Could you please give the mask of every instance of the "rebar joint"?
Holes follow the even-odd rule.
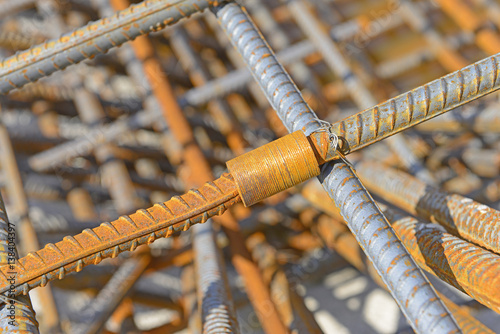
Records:
[[[297,131],[268,144],[246,153],[227,162],[227,166],[235,181],[239,193],[244,205],[248,207],[264,199],[301,183],[311,178],[320,174],[319,164],[314,150],[305,134],[301,131]]]

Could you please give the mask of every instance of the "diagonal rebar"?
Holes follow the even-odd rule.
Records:
[[[18,53],[0,62],[0,93],[5,93],[58,71],[87,59],[106,52],[110,49],[142,35],[161,29],[195,13],[217,4],[218,0],[148,0],[117,13],[111,17],[106,18],[90,23],[86,26],[65,34],[58,39],[51,40]]]

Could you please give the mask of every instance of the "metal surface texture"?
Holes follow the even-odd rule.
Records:
[[[86,59],[105,52],[128,41],[137,37],[176,23],[181,19],[218,3],[217,1],[189,0],[168,1],[164,0],[149,0],[128,9],[109,18],[91,23],[85,27],[64,35],[58,39],[45,42],[44,44],[35,46],[26,51],[21,52],[12,57],[3,60],[0,64],[0,92],[5,93],[58,71]]]
[[[232,42],[241,54],[251,71],[254,78],[262,87],[270,103],[274,109],[280,111],[278,115],[289,132],[302,131],[307,135],[321,127],[321,123],[315,114],[304,100],[296,86],[276,58],[274,54],[264,41],[262,36],[238,5],[224,4],[219,8],[215,7],[214,10],[222,26]]]
[[[341,213],[357,240],[400,305],[403,311],[419,332],[430,332],[453,331],[457,330],[455,320],[450,316],[443,316],[444,306],[437,296],[434,289],[417,266],[411,256],[391,228],[387,220],[370,197],[358,178],[354,177],[354,172],[349,165],[329,163],[323,167],[320,179],[325,189],[336,202],[341,203],[339,207]]]
[[[53,244],[49,244],[44,248],[19,260],[15,294],[27,294],[32,287],[44,286],[51,280],[64,278],[65,274],[81,271],[84,266],[100,263],[104,258],[114,258],[121,252],[134,250],[140,245],[151,243],[158,238],[171,236],[174,232],[188,229],[191,225],[205,222],[214,215],[220,215],[231,205],[240,200],[234,181],[231,176],[226,174],[217,180],[209,182],[197,190],[193,190],[182,196],[178,196],[165,203],[155,205],[147,210],[142,209],[131,215],[121,217],[117,220],[110,223],[104,223],[95,229],[88,229],[78,235],[65,237],[63,241]],[[2,274],[0,291],[4,292],[9,289],[8,274],[9,269],[4,265],[0,270]]]
[[[490,333],[500,331],[498,211],[500,207],[500,147],[498,125],[499,5],[497,0],[384,1],[274,0],[213,1],[209,0],[78,0],[0,1],[0,93],[0,122],[0,187],[7,232],[7,262],[14,242],[20,252],[14,270],[9,263],[0,262],[0,311],[4,313],[1,332],[80,333],[195,333],[230,332],[253,333]],[[16,300],[14,331],[9,297]],[[8,232],[15,225],[15,242]],[[409,214],[391,208],[396,205]]]
[[[395,205],[413,214],[440,224],[452,233],[494,252],[500,254],[499,218],[500,213],[496,210],[473,200],[457,194],[451,194],[432,187],[402,172],[388,168],[376,163],[363,162],[358,165],[358,170],[362,178],[369,188],[377,194],[382,195]]]
[[[497,255],[452,235],[446,232],[441,226],[405,215],[398,211],[385,207],[382,210],[403,243],[420,267],[433,274],[491,307],[496,307],[496,290],[489,284],[482,285],[475,283],[484,278],[490,282],[496,278]],[[328,243],[354,266],[362,271],[370,273],[372,264],[364,259],[354,236],[347,232],[342,223],[346,224],[340,213],[329,208],[330,200],[326,193],[319,187],[311,183],[304,194],[307,199],[315,206],[321,209],[326,208],[328,216],[324,216],[318,219],[318,232],[322,234]],[[450,310],[464,332],[488,332],[489,330],[483,326],[469,314],[462,313],[456,314],[459,308],[440,296],[445,304]],[[479,268],[491,268],[491,272],[485,273]],[[377,277],[374,281],[379,282],[381,278]]]
[[[443,231],[439,225],[421,222],[414,218],[393,212],[387,211],[387,215],[399,236],[418,264],[423,268],[470,295],[477,300],[498,311],[498,300],[499,293],[495,290],[498,285],[495,281],[498,276],[498,255],[492,253]]]
[[[256,149],[242,155],[227,162],[228,169],[235,180],[242,201],[245,206],[250,206],[264,199],[283,191],[315,176],[319,175],[320,171],[314,152],[306,136],[300,131],[296,131],[269,144]]]
[[[435,291],[400,242],[388,223],[354,173],[344,162],[334,164],[327,164],[323,166],[321,179],[334,202],[338,203],[349,226],[381,275],[413,327],[419,332],[460,332],[456,322],[436,295]],[[321,129],[321,125],[316,116],[307,105],[295,85],[292,84],[286,72],[279,64],[269,47],[244,11],[236,4],[226,4],[213,9],[234,45],[240,52],[268,97],[268,98],[289,131],[301,130],[306,133]],[[381,232],[381,236],[373,240],[375,231]],[[346,201],[345,195],[351,195],[351,201]],[[287,97],[286,102],[280,103],[283,96]],[[363,226],[370,226],[368,232]],[[391,254],[387,258],[384,253]],[[401,284],[406,281],[411,283]]]
[[[154,55],[154,50],[150,42],[145,36],[133,42],[133,46],[137,57],[142,63],[153,93],[157,99],[166,122],[171,125],[172,134],[176,141],[184,148],[182,155],[185,165],[191,171],[183,176],[186,185],[196,185],[214,178],[209,165],[195,139],[193,130],[190,126],[176,99],[170,83],[162,73],[156,70],[160,68],[159,61]],[[232,261],[236,269],[245,280],[245,284],[251,301],[263,326],[269,331],[283,332],[285,329],[274,306],[270,301],[269,292],[262,279],[257,267],[252,261],[249,253],[244,244],[244,238],[241,234],[235,217],[229,212],[218,220],[223,227],[230,242]],[[121,9],[128,4],[124,1],[115,0],[112,3],[116,9]]]
[[[496,55],[470,65],[456,72],[447,75],[443,77],[363,111],[335,123],[331,126],[331,130],[345,141],[342,150],[346,152],[352,152],[434,117],[500,89],[499,68],[500,56]],[[331,152],[333,157],[337,153]]]
[[[354,237],[340,221],[329,216],[322,216],[318,221],[318,231],[323,234],[328,244],[342,255],[349,263],[363,272],[370,274],[374,281],[385,286],[376,272],[372,267],[371,262],[367,262],[363,255],[362,251]],[[463,332],[468,333],[492,333],[492,331],[472,316],[472,314],[465,309],[457,305],[443,295],[438,293],[443,302],[453,315]],[[412,252],[412,256],[414,256],[419,264],[427,261],[426,257],[427,253],[422,256],[418,251],[411,248],[410,246],[417,244],[416,238],[409,237],[401,239]],[[319,200],[327,204],[331,201],[327,195],[323,193],[322,189],[319,189],[321,199],[315,196],[313,204],[317,204]],[[396,228],[399,233],[404,231],[397,220],[395,225],[392,214],[386,210],[385,214],[390,217],[392,226]],[[413,219],[407,216],[406,220]],[[429,267],[425,267],[427,271]]]
[[[227,293],[228,289],[228,285],[225,274],[219,272],[225,268],[222,265],[218,249],[216,245],[216,241],[211,222],[198,226],[193,229],[194,241],[193,247],[195,251],[196,255],[195,263],[199,294],[198,295],[201,312],[201,317],[203,333],[219,333],[223,332],[240,333],[231,298]]]

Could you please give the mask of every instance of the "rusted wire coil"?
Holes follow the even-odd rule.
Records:
[[[256,149],[231,160],[227,162],[227,167],[234,178],[240,195],[245,206],[250,206],[264,199],[287,189],[313,177],[319,175],[320,171],[314,152],[306,136],[300,131],[296,131],[269,144]]]

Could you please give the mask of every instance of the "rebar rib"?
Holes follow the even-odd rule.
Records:
[[[331,127],[332,131],[345,140],[346,146],[342,149],[348,152],[355,151],[402,131],[408,128],[493,92],[500,88],[500,53],[472,64],[458,71],[452,73],[370,108],[335,123]]]
[[[230,175],[224,174],[219,179],[205,184],[197,190],[192,190],[181,196],[176,196],[164,203],[155,205],[147,210],[142,209],[131,215],[123,216],[110,223],[106,222],[93,229],[87,229],[75,236],[68,236],[56,244],[49,244],[37,252],[30,253],[18,261],[18,273],[15,286],[17,294],[27,294],[30,289],[40,286],[45,286],[47,282],[56,279],[61,279],[69,273],[81,271],[85,266],[98,263],[105,258],[113,258],[125,251],[133,251],[141,244],[149,244],[160,237],[169,237],[177,231],[184,231],[194,224],[206,222],[208,218],[217,215],[221,215],[229,206],[240,201],[234,181]],[[0,271],[0,293],[8,290],[10,286],[8,279],[8,266],[1,266]]]
[[[359,172],[364,181],[371,190],[387,199],[388,201],[413,214],[440,224],[452,233],[494,252],[500,255],[500,212],[492,208],[466,197],[456,194],[451,194],[427,185],[423,182],[403,172],[395,170],[374,162],[363,162],[358,165]]]
[[[218,3],[218,0],[148,0],[117,13],[111,17],[92,22],[86,26],[65,34],[58,39],[51,40],[18,53],[0,62],[0,93],[5,93],[46,76],[99,54],[105,53],[110,49],[142,35],[161,29],[208,7]]]

